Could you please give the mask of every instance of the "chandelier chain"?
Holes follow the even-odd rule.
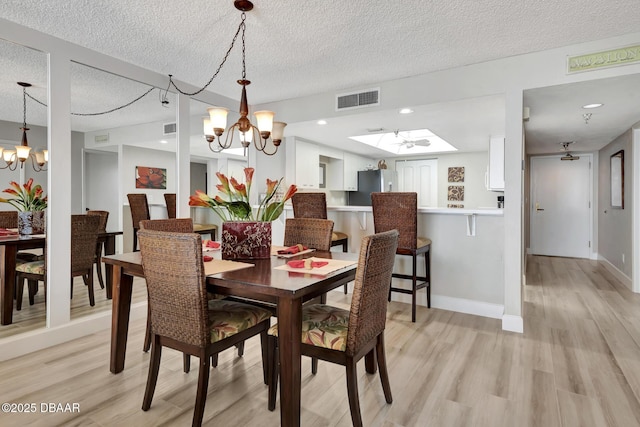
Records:
[[[127,107],[138,101],[156,89],[155,87],[152,87],[143,94],[131,101],[125,104],[111,109],[106,111],[93,113],[77,113],[71,112],[70,115],[81,116],[96,116],[101,115],[108,114]],[[29,94],[25,90],[25,94],[31,99],[47,108],[47,104],[41,101]],[[26,115],[26,106],[25,108],[25,117]],[[26,98],[25,101],[26,104]]]
[[[242,20],[241,24],[242,30],[242,79],[246,81],[246,74],[245,55],[245,27],[246,29],[245,21],[245,16],[246,18],[245,12],[242,12],[242,16],[241,14]]]
[[[231,43],[222,61],[219,65],[215,72],[206,84],[200,89],[194,92],[188,92],[184,91],[177,87],[175,83],[172,79],[172,75],[169,75],[169,81],[170,85],[174,87],[179,93],[188,96],[193,96],[198,94],[204,91],[212,82],[217,76],[223,67],[232,51],[241,29],[242,29],[243,55],[243,79],[245,75],[244,68],[244,36],[245,20],[246,16],[244,12],[241,14],[242,19],[240,23]]]
[[[26,128],[26,97],[27,95],[26,91],[26,87],[23,87],[23,128]]]

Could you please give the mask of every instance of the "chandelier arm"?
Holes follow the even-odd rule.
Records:
[[[35,158],[33,154],[30,154],[29,158],[31,159],[31,162],[33,170],[36,172],[46,171],[46,168],[40,165]],[[37,164],[37,168],[36,166]]]
[[[241,29],[242,29],[243,35],[242,42],[243,40],[243,65],[244,63],[244,33],[246,14],[243,12],[241,16],[241,21],[230,45],[222,61],[219,65],[215,72],[209,80],[203,87],[198,90],[194,92],[189,92],[183,91],[179,88],[177,86],[173,80],[171,75],[169,75],[169,84],[172,86],[181,94],[189,96],[193,96],[198,94],[204,91],[212,82],[217,76],[226,62],[234,46]]]

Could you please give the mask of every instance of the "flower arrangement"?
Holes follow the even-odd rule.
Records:
[[[234,177],[228,178],[222,173],[216,173],[220,183],[216,186],[218,190],[225,198],[218,195],[213,198],[198,189],[195,195],[190,195],[189,206],[196,206],[209,207],[224,221],[257,221],[270,222],[278,218],[282,213],[285,202],[291,198],[297,190],[296,185],[291,185],[281,200],[274,200],[283,179],[275,181],[268,179],[266,181],[267,188],[266,195],[260,204],[255,214],[249,202],[249,196],[254,172],[254,168],[244,168],[245,183],[241,184]]]
[[[13,198],[0,198],[0,202],[9,204],[15,207],[19,211],[23,212],[36,211],[44,211],[47,207],[47,196],[43,196],[43,190],[40,184],[33,186],[33,180],[31,177],[22,187],[15,181],[10,182],[11,187],[4,190],[2,192],[16,196]]]

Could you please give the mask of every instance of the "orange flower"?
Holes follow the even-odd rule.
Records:
[[[286,201],[290,199],[297,191],[297,186],[294,184],[292,184],[287,191],[287,192],[284,196],[283,201]]]

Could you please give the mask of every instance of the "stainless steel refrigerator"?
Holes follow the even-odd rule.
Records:
[[[370,196],[372,192],[383,192],[398,191],[397,186],[397,172],[393,170],[383,169],[374,170],[358,171],[358,191],[354,191],[348,192],[348,205],[355,206],[371,206],[371,198]]]

